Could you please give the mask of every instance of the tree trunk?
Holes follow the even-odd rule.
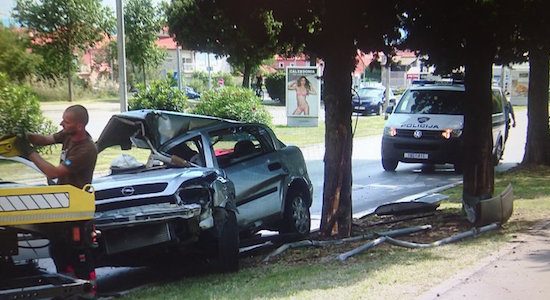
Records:
[[[550,165],[550,146],[549,113],[548,109],[549,97],[548,93],[549,83],[549,58],[545,51],[537,48],[534,48],[529,51],[529,78],[528,101],[528,117],[527,136],[524,155],[522,164],[527,165],[542,165],[540,164]]]
[[[147,86],[146,83],[146,75],[145,64],[142,65],[143,82],[143,83],[145,90]]]
[[[464,122],[463,193],[463,200],[468,218],[471,222],[479,222],[479,216],[478,201],[492,197],[494,190],[494,168],[492,160],[492,150],[493,146],[492,135],[492,60],[494,56],[491,50],[480,48],[471,51],[465,67],[465,111]]]
[[[73,98],[72,81],[72,74],[70,64],[69,66],[67,75],[68,77],[68,98],[69,102],[73,102]]]
[[[245,88],[250,88],[250,75],[252,67],[251,66],[249,63],[245,63],[244,66],[243,74],[243,78],[242,87]]]
[[[330,236],[345,237],[351,235],[352,213],[352,201],[351,197],[352,183],[352,167],[351,158],[352,150],[351,117],[352,110],[351,103],[351,73],[355,65],[355,59],[356,47],[354,46],[349,24],[349,7],[335,1],[327,1],[328,11],[325,30],[327,40],[332,39],[331,43],[325,43],[326,47],[321,55],[325,60],[324,83],[326,89],[325,108],[326,119],[324,169],[324,181],[321,226],[320,230],[323,236]]]

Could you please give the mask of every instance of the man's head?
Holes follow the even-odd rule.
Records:
[[[85,126],[87,125],[89,118],[87,110],[84,106],[80,105],[72,105],[65,110],[63,114],[63,119],[60,124],[63,128],[64,132],[71,135],[80,134],[85,133]]]

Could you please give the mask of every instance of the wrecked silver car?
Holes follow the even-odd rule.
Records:
[[[128,150],[138,148],[150,151],[142,164],[138,158],[125,154],[115,159],[109,175],[93,179],[96,201],[95,225],[99,232],[97,255],[98,265],[136,265],[145,264],[168,252],[197,251],[217,257],[221,268],[226,271],[238,270],[239,236],[247,236],[264,229],[305,236],[310,230],[310,208],[312,201],[312,188],[302,153],[297,147],[283,145],[268,126],[233,121],[210,117],[155,110],[140,110],[119,114],[112,117],[97,141],[97,147],[100,152],[110,147],[117,147]]]

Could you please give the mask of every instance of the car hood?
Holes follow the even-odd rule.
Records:
[[[173,138],[186,132],[219,123],[231,121],[213,117],[173,112],[157,110],[137,110],[123,113],[112,116],[96,142],[98,153],[111,146],[121,146],[122,149],[129,149],[132,145],[132,141],[138,148],[152,148],[156,150],[161,148],[164,144]]]
[[[134,173],[128,174],[112,175],[96,178],[92,181],[92,185],[95,192],[97,202],[104,200],[108,202],[120,200],[121,198],[126,199],[139,198],[145,195],[152,196],[171,195],[175,193],[176,189],[180,187],[182,183],[197,179],[200,180],[212,176],[217,176],[215,170],[210,168],[172,168],[170,169],[165,169],[144,171],[139,174]],[[123,190],[128,188],[132,189],[132,193]]]

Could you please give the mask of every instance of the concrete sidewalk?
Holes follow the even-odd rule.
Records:
[[[473,267],[462,271],[450,279],[433,288],[418,298],[422,300],[437,299],[521,299],[527,300],[550,299],[550,219],[538,224],[528,231],[520,234],[507,245],[498,252],[486,258]]]

